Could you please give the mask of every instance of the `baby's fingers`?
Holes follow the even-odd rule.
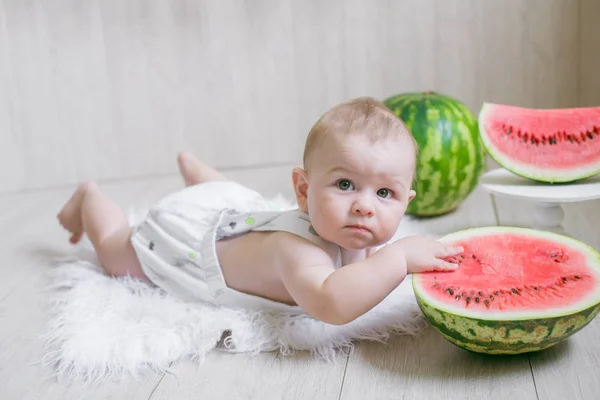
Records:
[[[448,257],[449,256],[453,256],[458,255],[464,252],[464,248],[461,246],[451,246],[445,245],[442,251],[444,256]]]
[[[458,269],[458,265],[459,264],[440,259],[436,259],[434,263],[436,270],[441,271],[450,271]]]

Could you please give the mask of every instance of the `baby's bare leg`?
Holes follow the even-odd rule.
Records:
[[[72,234],[70,239],[71,243],[77,243],[85,232],[96,250],[99,260],[107,274],[114,276],[129,276],[147,279],[141,267],[130,240],[131,229],[126,215],[122,208],[102,192],[94,182],[87,182],[80,185],[80,186],[58,214],[58,218],[62,226]]]
[[[212,168],[202,163],[190,153],[186,152],[181,152],[177,159],[180,172],[183,177],[186,186],[191,186],[210,181],[218,181],[229,180],[224,175]]]

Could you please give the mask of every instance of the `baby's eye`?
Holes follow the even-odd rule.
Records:
[[[348,180],[344,179],[340,180],[337,183],[338,188],[345,191],[350,189],[352,187],[352,183]]]
[[[377,195],[381,197],[386,198],[391,195],[391,191],[388,189],[382,188],[377,191]]]

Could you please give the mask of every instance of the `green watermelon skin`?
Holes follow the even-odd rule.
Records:
[[[470,110],[461,102],[449,96],[433,92],[415,92],[395,95],[384,100],[384,104],[402,120],[411,132],[419,147],[417,169],[413,187],[417,194],[408,207],[406,213],[418,217],[431,217],[446,214],[456,209],[473,190],[477,186],[479,178],[484,171],[486,154],[479,135],[478,121]]]
[[[451,343],[467,351],[495,355],[506,355],[536,352],[552,347],[585,328],[600,312],[600,253],[592,247],[571,237],[534,229],[502,226],[490,226],[467,229],[451,233],[439,239],[443,243],[454,245],[461,244],[466,250],[458,271],[447,273],[422,273],[413,275],[412,284],[417,302],[428,323]],[[466,306],[458,292],[466,292],[477,298],[471,301],[471,306]],[[568,279],[556,284],[552,276],[556,274],[574,275],[575,280]],[[502,306],[495,307],[478,300],[491,298],[491,302],[498,301],[504,295]],[[556,269],[550,268],[542,254],[550,255],[550,262],[562,265]],[[473,269],[478,264],[491,266],[491,270],[486,271]],[[488,296],[493,287],[505,293],[494,293],[494,299]],[[510,286],[516,287],[518,291],[510,293],[505,289]],[[447,285],[454,287],[452,293],[443,287]],[[441,298],[436,296],[440,289],[445,295]],[[485,275],[486,280],[479,279]]]
[[[418,305],[429,323],[447,340],[460,348],[476,353],[481,353],[493,355],[511,355],[541,351],[558,344],[587,326],[597,315],[600,311],[600,305],[591,306],[583,311],[565,316],[541,318],[537,318],[529,320],[509,321],[486,320],[470,318],[441,311],[429,305],[420,297],[416,296]]]

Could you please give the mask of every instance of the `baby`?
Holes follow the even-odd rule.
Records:
[[[178,162],[186,187],[160,201],[139,225],[131,227],[124,211],[92,182],[82,183],[57,216],[59,221],[71,234],[70,243],[76,243],[87,234],[106,273],[113,276],[127,275],[148,280],[164,290],[187,300],[200,301],[222,306],[304,313],[330,324],[346,324],[372,309],[402,282],[407,274],[428,271],[451,271],[459,266],[444,260],[463,251],[462,247],[449,247],[431,238],[414,236],[388,243],[397,230],[408,204],[416,196],[411,187],[416,165],[417,149],[413,137],[399,118],[380,102],[365,96],[336,106],[324,114],[311,129],[306,141],[302,168],[293,168],[292,180],[298,207],[276,212],[260,194],[233,181],[186,153],[179,154]]]

